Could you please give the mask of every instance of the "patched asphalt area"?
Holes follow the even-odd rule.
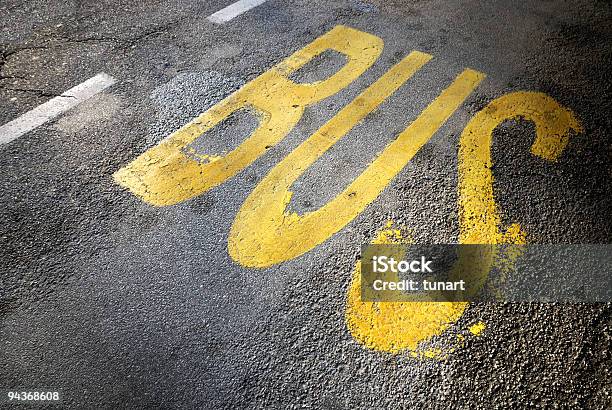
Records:
[[[481,337],[471,337],[444,362],[369,351],[353,340],[345,325],[345,295],[360,247],[390,218],[407,227],[416,241],[432,244],[458,241],[457,178],[458,137],[470,118],[492,99],[515,90],[543,91],[574,111],[586,131],[573,137],[558,163],[548,163],[530,154],[534,126],[522,121],[508,121],[496,129],[493,147],[495,191],[504,223],[520,222],[533,243],[609,243],[612,236],[610,221],[610,45],[612,8],[605,2],[521,2],[511,6],[501,2],[271,1],[220,27],[204,18],[229,3],[220,1],[143,2],[122,8],[105,1],[86,6],[14,2],[1,5],[0,123],[4,123],[103,70],[119,80],[111,89],[17,140],[0,147],[0,176],[2,283],[0,290],[0,381],[2,387],[55,386],[64,390],[64,404],[74,407],[329,408],[607,408],[611,398],[610,305],[514,304],[474,304],[434,345],[445,345],[471,324],[482,320],[488,329]],[[293,132],[229,182],[181,205],[153,208],[112,182],[112,174],[167,135],[288,55],[340,23],[382,37],[386,47],[375,65],[346,89],[307,110]],[[337,194],[466,67],[486,73],[488,77],[367,210],[327,242],[301,257],[264,270],[243,268],[232,261],[227,252],[227,234],[240,205],[270,169],[376,79],[413,49],[429,53],[435,58],[305,172],[296,183],[291,209],[299,213],[318,208]],[[236,146],[252,126],[247,116],[233,119],[214,134],[214,144],[204,140],[194,145],[203,152]],[[301,81],[309,81],[338,67],[333,60],[305,68]]]

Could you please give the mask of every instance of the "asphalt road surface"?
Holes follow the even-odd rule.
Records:
[[[232,1],[41,1],[3,0],[0,4],[0,127],[0,156],[0,390],[60,390],[64,406],[74,408],[309,408],[334,409],[407,408],[608,408],[612,406],[611,304],[514,303],[391,306],[398,315],[380,316],[384,309],[351,298],[362,243],[381,241],[447,243],[507,240],[534,243],[611,243],[611,113],[612,7],[607,1],[265,1],[232,17],[230,12],[207,19]],[[495,201],[496,217],[480,226],[468,218],[479,209],[478,195]],[[470,135],[478,135],[481,120],[498,116],[490,145],[470,145]],[[105,83],[85,98],[72,88],[100,74]],[[411,145],[376,163],[375,158],[406,134]],[[42,103],[46,113],[71,100],[75,104],[35,124]],[[544,132],[551,123],[551,144],[534,144],[536,133]]]

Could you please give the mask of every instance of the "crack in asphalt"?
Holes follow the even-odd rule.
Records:
[[[47,39],[47,42],[40,45],[26,45],[8,49],[0,50],[0,80],[5,79],[18,79],[25,80],[26,77],[15,75],[7,75],[3,73],[9,61],[20,53],[33,50],[54,50],[74,44],[103,43],[112,43],[117,44],[116,49],[123,50],[134,48],[141,42],[147,39],[157,37],[168,32],[186,18],[180,18],[166,24],[147,31],[133,38],[127,39],[122,39],[114,37],[97,37],[75,38],[73,39],[67,38],[62,42],[55,44],[46,44],[55,38]],[[44,96],[59,96],[56,94],[48,93],[42,90],[26,89],[14,89],[0,84],[0,89],[4,89],[12,91],[39,92]]]
[[[33,93],[40,97],[56,97],[77,98],[73,96],[60,93],[51,93],[44,90],[38,89],[18,88],[8,87],[4,87],[4,89],[9,91],[29,93]]]
[[[98,43],[115,43],[120,44],[120,49],[129,48],[134,46],[138,43],[148,38],[163,34],[168,32],[185,18],[181,18],[166,24],[147,31],[133,38],[125,39],[114,37],[96,37],[70,38],[52,37],[47,39],[45,43],[38,45],[28,45],[20,46],[10,49],[8,45],[3,45],[2,56],[0,63],[0,72],[10,58],[19,53],[32,50],[53,50],[68,45],[75,44]],[[53,46],[47,43],[59,39],[65,40]]]

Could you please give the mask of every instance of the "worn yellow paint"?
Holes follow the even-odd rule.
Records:
[[[337,26],[249,83],[196,118],[114,174],[116,182],[127,188],[150,204],[160,206],[175,204],[201,194],[227,180],[253,162],[269,148],[282,140],[301,118],[306,107],[338,92],[357,78],[375,62],[383,49],[383,41],[376,36],[343,26]],[[225,155],[217,155],[199,159],[189,154],[191,143],[239,109],[248,109],[259,117],[259,126],[241,145]],[[290,80],[289,75],[326,50],[334,50],[347,56],[347,63],[333,75],[322,81],[298,84]]]
[[[479,322],[473,325],[468,328],[469,332],[476,336],[480,336],[484,331],[486,328],[486,327],[485,323],[481,322]]]
[[[429,348],[423,352],[423,356],[426,358],[431,359],[440,359],[444,358],[444,353],[442,349],[436,348]]]
[[[571,111],[561,106],[553,99],[545,94],[536,92],[514,92],[495,99],[473,117],[464,130],[461,136],[459,152],[459,203],[460,243],[488,244],[511,243],[519,244],[525,242],[525,234],[517,224],[513,224],[504,232],[501,228],[501,220],[494,200],[491,149],[494,129],[504,121],[520,117],[535,123],[536,137],[531,149],[533,154],[550,161],[556,161],[566,146],[571,132],[582,132],[582,127]]]
[[[566,147],[571,133],[582,131],[582,127],[572,112],[544,93],[532,92],[514,92],[495,99],[473,117],[462,132],[458,157],[458,174],[460,243],[469,244],[526,244],[526,234],[521,228],[519,224],[511,223],[506,230],[502,225],[500,215],[494,196],[491,149],[494,130],[504,121],[519,118],[534,122],[536,130],[536,138],[530,149],[533,154],[552,162],[556,161]],[[473,277],[478,277],[481,283],[485,283],[490,266],[497,262],[503,269],[503,264],[513,263],[521,249],[506,247],[501,256],[499,247],[493,246],[488,249],[479,247],[477,255],[471,249],[459,256],[458,266],[475,266],[479,269]]]
[[[406,234],[401,232],[403,231],[396,226],[392,220],[388,220],[384,228],[379,231],[376,236],[371,242],[373,245],[388,244],[408,244],[413,242],[410,236],[406,236]]]
[[[435,359],[441,361],[448,359],[448,352],[445,351],[439,348],[429,348],[422,351],[410,351],[409,353],[411,357],[421,359]]]
[[[556,161],[566,146],[571,132],[582,132],[582,127],[571,111],[561,106],[551,98],[542,93],[518,92],[503,96],[493,101],[472,119],[462,134],[459,153],[459,186],[460,242],[482,244],[525,244],[526,236],[518,224],[512,224],[503,232],[501,225],[501,220],[494,198],[491,153],[493,130],[505,120],[520,117],[534,122],[536,126],[536,137],[530,152],[550,161]],[[346,321],[349,331],[358,342],[371,349],[393,353],[409,349],[414,358],[423,356],[415,352],[420,343],[440,334],[461,317],[469,303],[433,302],[404,303],[396,302],[379,303],[361,301],[360,261],[354,271],[347,298]],[[478,266],[479,273],[484,279],[490,265],[494,260],[495,247],[486,255],[463,254],[459,256],[458,266]],[[388,235],[388,225],[383,232],[387,231],[386,235],[377,235],[376,240],[386,243],[399,243],[394,236]],[[473,335],[480,335],[486,326],[481,322],[468,329]],[[516,249],[510,247],[509,260],[515,257]],[[458,342],[463,344],[464,336],[457,335]]]
[[[352,279],[348,292],[346,306],[346,324],[352,336],[361,344],[370,349],[393,353],[397,353],[407,349],[413,352],[413,357],[428,357],[428,355],[416,353],[419,343],[443,332],[448,326],[462,315],[467,303],[439,302],[364,302],[361,298],[361,261],[358,261],[352,275]],[[377,233],[371,244],[403,244],[413,242],[397,232],[399,230],[389,223]]]
[[[352,128],[398,88],[432,57],[420,52],[413,52],[392,68],[278,164],[258,185],[243,204],[233,224],[229,239],[229,251],[234,260],[248,267],[266,267],[301,255],[328,239],[363,211],[404,167],[427,140],[431,137],[481,81],[485,75],[473,70],[465,70],[401,134],[342,192],[319,209],[302,215],[285,211],[293,193],[289,189],[301,174]]]

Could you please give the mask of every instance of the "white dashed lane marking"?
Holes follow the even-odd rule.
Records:
[[[211,15],[207,19],[210,21],[217,24],[223,24],[233,19],[243,13],[263,3],[268,0],[240,0]]]
[[[0,126],[0,145],[5,144],[14,140],[85,101],[114,84],[117,81],[112,77],[104,73],[100,73],[95,76],[44,103],[13,120],[4,125]]]

